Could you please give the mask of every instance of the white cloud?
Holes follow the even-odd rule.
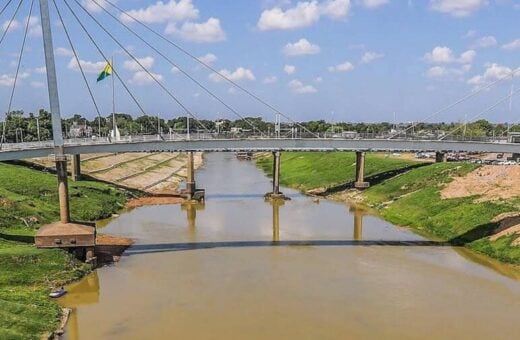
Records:
[[[154,78],[158,81],[162,81],[164,77],[160,74],[152,73],[148,74],[147,72],[143,71],[139,71],[134,73],[131,79],[129,79],[129,83],[136,85],[145,85],[150,84],[155,82]]]
[[[305,85],[300,81],[296,79],[295,80],[291,80],[288,84],[288,85],[294,93],[301,94],[317,93],[317,89],[311,85]]]
[[[150,56],[145,57],[141,58],[136,58],[136,60],[128,60],[124,61],[123,66],[126,69],[132,71],[141,71],[143,70],[139,63],[145,68],[148,70],[154,65],[154,58]]]
[[[375,9],[380,7],[384,5],[389,3],[389,0],[359,0],[360,3],[365,7],[369,9]]]
[[[354,65],[350,62],[348,61],[344,61],[346,62],[337,65],[328,67],[328,71],[331,72],[348,72],[354,69]]]
[[[209,43],[218,42],[226,40],[226,35],[221,26],[219,19],[211,17],[204,23],[185,22],[178,28],[176,24],[171,22],[167,26],[164,33],[175,35],[187,41],[199,43]]]
[[[468,84],[473,85],[480,86],[505,77],[511,76],[512,70],[511,68],[494,63],[489,63],[485,65],[486,69],[482,75],[477,75],[471,78],[467,82]],[[517,71],[516,76],[519,76],[519,73]]]
[[[476,51],[472,50],[467,50],[461,54],[457,61],[460,63],[465,64],[471,64],[474,60],[477,54]]]
[[[265,84],[269,84],[276,83],[278,80],[279,79],[275,76],[267,76],[269,77],[264,78],[263,83]]]
[[[106,61],[100,61],[94,62],[82,60],[80,58],[80,63],[82,68],[85,73],[99,73],[103,70],[106,65]],[[70,62],[68,63],[67,68],[72,70],[79,71],[79,66],[75,58],[71,58]]]
[[[475,37],[477,33],[475,30],[468,30],[462,37],[463,39],[467,39]]]
[[[42,36],[42,27],[41,27],[39,18],[36,16],[30,16],[32,17],[28,18],[29,22],[28,35],[31,37],[38,37]]]
[[[284,72],[289,75],[291,75],[295,73],[296,71],[296,67],[292,65],[285,65],[284,68]]]
[[[249,69],[241,67],[239,67],[234,71],[232,72],[226,69],[223,69],[218,72],[220,73],[233,81],[237,81],[246,80],[253,81],[256,79],[252,71]],[[215,82],[219,82],[223,81],[222,77],[214,73],[213,73],[209,75],[209,79],[210,79]]]
[[[319,83],[323,82],[323,78],[321,77],[317,77],[313,80],[317,83]]]
[[[30,84],[31,87],[36,88],[43,88],[45,87],[45,83],[38,81],[31,81]]]
[[[339,19],[344,17],[348,15],[351,5],[350,0],[329,0],[321,3],[321,12],[322,14],[334,19]],[[373,1],[375,0],[370,0]]]
[[[96,12],[101,12],[103,9],[108,7],[110,5],[104,0],[82,0],[81,3],[89,12],[98,13]],[[117,2],[117,0],[112,0],[113,3]]]
[[[177,67],[173,66],[170,71],[171,73],[175,74],[180,72],[180,71]]]
[[[454,58],[452,50],[450,48],[446,47],[437,46],[431,51],[433,52],[429,52],[424,55],[424,59],[428,62],[433,63],[450,63],[454,61]]]
[[[1,74],[3,75],[0,75],[0,86],[13,86],[15,78],[14,75],[5,74]]]
[[[13,20],[9,26],[9,21],[5,21],[2,25],[2,31],[4,31],[9,27],[9,32],[13,31],[21,27],[21,25],[19,21],[15,20]]]
[[[286,56],[296,56],[309,55],[316,54],[320,52],[320,48],[318,45],[310,43],[307,39],[301,38],[300,40],[294,43],[289,43],[284,47],[283,52]]]
[[[512,51],[513,50],[520,49],[520,39],[515,39],[517,40],[514,40],[509,43],[503,45],[502,48],[506,50]]]
[[[435,66],[428,69],[428,70],[426,74],[427,77],[432,78],[439,78],[443,77],[447,75],[447,71],[445,67],[443,66]]]
[[[37,16],[30,16],[32,17],[27,17],[21,22],[14,20],[12,21],[10,27],[9,25],[9,21],[5,21],[2,25],[2,30],[5,31],[9,27],[9,32],[19,29],[23,27],[25,29],[26,24],[28,19],[29,21],[28,32],[28,36],[33,37],[38,37],[42,35],[41,27],[39,19]]]
[[[207,53],[206,55],[198,57],[199,60],[206,64],[211,65],[218,59],[217,56],[211,53]]]
[[[72,50],[63,47],[59,47],[55,49],[55,55],[60,56],[67,57],[71,57],[74,55]]]
[[[426,75],[429,78],[438,78],[436,79],[444,78],[448,78],[456,76],[460,77],[466,73],[471,69],[471,64],[466,64],[459,67],[454,67],[438,66],[440,65],[434,66],[427,70]]]
[[[192,0],[178,0],[180,1],[171,0],[167,2],[159,1],[145,8],[135,10],[131,10],[126,12],[133,17],[142,22],[149,23],[158,23],[175,22],[198,18],[199,14],[199,10],[193,5]],[[126,15],[122,14],[119,16],[124,22],[132,22],[133,20]]]
[[[486,48],[493,47],[497,45],[497,41],[495,37],[493,36],[484,36],[476,41],[474,45],[475,48]]]
[[[380,59],[384,57],[385,55],[381,53],[371,52],[365,52],[361,59],[361,63],[366,64],[370,63],[378,59]]]
[[[32,71],[34,71],[34,73],[39,74],[45,74],[46,72],[46,67],[44,66],[36,68]]]
[[[330,0],[319,2],[316,0],[299,2],[295,6],[285,10],[280,7],[276,7],[263,11],[258,21],[257,26],[261,31],[274,30],[280,30],[293,29],[311,26],[320,20],[323,15],[333,19],[338,19],[347,16],[350,9],[350,0]]]
[[[488,0],[430,0],[430,6],[432,10],[447,14],[456,17],[466,17],[477,11],[488,4]]]
[[[472,63],[476,55],[476,51],[472,50],[468,50],[460,54],[460,55],[457,59],[450,48],[446,47],[436,46],[432,51],[425,54],[424,56],[424,60],[429,63],[438,64],[448,64],[457,62],[463,64]]]

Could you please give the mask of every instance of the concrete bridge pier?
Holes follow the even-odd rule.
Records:
[[[280,173],[281,157],[281,153],[278,151],[274,152],[273,153],[273,189],[272,194],[275,195],[280,195],[279,184]]]
[[[435,161],[436,163],[440,163],[447,162],[447,154],[444,152],[436,152],[435,157]]]
[[[266,194],[264,198],[273,200],[276,199],[280,199],[284,200],[288,198],[281,192],[280,191],[280,176],[281,156],[281,152],[277,151],[276,151],[272,153],[273,155],[273,188],[272,192]]]
[[[79,181],[81,178],[81,161],[80,154],[74,154],[73,156],[72,154],[71,165],[71,177],[73,181]]]
[[[187,156],[187,170],[186,189],[187,200],[192,200],[195,193],[196,187],[194,169],[194,165],[193,152],[188,152]]]
[[[204,189],[197,189],[196,186],[195,176],[194,163],[194,153],[191,151],[187,153],[187,172],[186,187],[183,193],[188,201],[203,201],[205,197],[205,193]]]
[[[360,151],[356,152],[356,179],[354,185],[355,188],[360,189],[364,189],[369,187],[369,183],[364,181],[365,156],[365,152],[358,152]]]

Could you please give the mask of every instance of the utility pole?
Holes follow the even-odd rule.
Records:
[[[40,143],[41,138],[40,140],[40,132],[39,117],[36,117],[37,133],[37,138]]]
[[[51,24],[49,14],[48,0],[39,0],[40,4],[40,10],[46,69],[49,97],[50,107],[52,118],[53,142],[54,140],[56,169],[57,173],[60,210],[60,221],[63,223],[69,223],[70,219],[68,193],[67,172],[67,161],[64,152],[64,145],[62,132],[61,119],[56,73],[54,55],[54,51],[52,39]]]
[[[157,115],[157,132],[159,139],[162,134],[161,132],[160,121],[159,115]]]
[[[189,141],[190,137],[190,118],[188,114],[187,117],[187,133],[186,137]]]

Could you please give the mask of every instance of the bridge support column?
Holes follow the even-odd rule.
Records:
[[[81,161],[80,154],[74,154],[73,156],[72,154],[71,165],[71,177],[73,181],[77,181],[80,180],[81,176]]]
[[[362,189],[367,188],[369,187],[369,183],[364,181],[364,177],[365,157],[365,152],[356,152],[356,180],[354,184],[354,187],[358,189]]]
[[[280,191],[280,174],[281,156],[281,152],[277,151],[276,151],[272,153],[273,155],[273,191],[265,195],[265,198],[270,199],[288,199]]]
[[[194,166],[193,152],[188,152],[187,163],[187,172],[186,189],[187,200],[192,200],[194,196],[196,188]]]
[[[281,153],[278,151],[274,152],[273,153],[273,192],[272,190],[273,195],[278,195],[280,194],[279,185],[280,171],[281,157]]]
[[[60,211],[60,222],[64,224],[70,223],[69,197],[68,192],[68,183],[67,162],[66,157],[63,153],[63,146],[59,147],[60,151],[56,153],[56,167],[58,182],[58,188]]]
[[[440,163],[447,162],[447,154],[444,152],[436,152],[435,157],[435,161],[436,163]]]

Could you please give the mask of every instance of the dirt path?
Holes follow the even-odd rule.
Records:
[[[473,196],[480,196],[475,202],[495,201],[493,200],[507,199],[520,196],[520,166],[516,165],[485,165],[475,170],[463,177],[456,178],[445,187],[441,192],[441,197],[445,199],[450,198],[457,198]]]

